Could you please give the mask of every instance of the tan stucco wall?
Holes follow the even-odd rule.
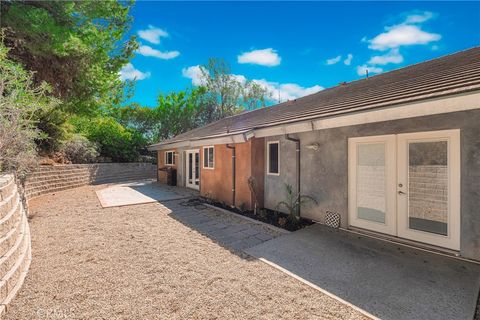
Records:
[[[201,171],[200,180],[200,190],[202,195],[230,205],[232,204],[232,150],[228,149],[226,145],[214,145],[214,169],[203,168],[203,147],[200,148],[200,162]]]
[[[259,207],[263,207],[264,163],[264,139],[251,139],[248,142],[235,144],[236,152],[236,172],[235,195],[235,203],[236,207],[241,207],[248,210],[253,209],[254,201],[248,185],[248,179],[251,175],[255,178],[257,185],[257,193],[259,196]],[[233,205],[232,182],[232,149],[227,148],[227,145],[214,145],[214,156],[215,158],[214,169],[209,169],[203,168],[203,148],[200,148],[201,168],[200,189],[202,196],[207,196],[230,205]]]

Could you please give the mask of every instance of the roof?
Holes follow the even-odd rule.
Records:
[[[305,120],[336,116],[379,108],[392,107],[398,104],[465,92],[480,89],[480,47],[475,47],[470,49],[367,78],[340,85],[294,100],[228,117],[199,128],[197,128],[151,146],[160,146],[183,141],[207,139],[213,137],[233,135],[271,126]]]

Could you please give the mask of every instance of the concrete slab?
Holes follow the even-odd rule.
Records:
[[[185,199],[196,195],[195,191],[191,191],[181,188],[171,187],[154,182],[155,181],[144,181],[120,184],[115,185],[96,191],[97,196],[103,208],[141,204],[171,200]]]
[[[285,235],[245,250],[250,255],[263,259],[290,272],[348,302],[382,319],[408,320],[421,319],[473,319],[477,297],[480,287],[480,265],[387,242],[319,225],[313,225],[302,230]]]

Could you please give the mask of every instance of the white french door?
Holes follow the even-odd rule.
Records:
[[[199,190],[200,184],[200,161],[199,150],[187,150],[186,153],[186,187],[194,189]]]
[[[460,130],[437,131],[355,138],[349,139],[349,225],[404,238],[456,250],[460,248]]]

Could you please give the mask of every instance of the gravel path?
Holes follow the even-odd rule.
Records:
[[[167,205],[178,211],[178,201],[166,202],[166,206],[156,203],[133,206],[102,209],[93,191],[99,187],[87,186],[35,199],[30,204],[33,261],[29,274],[21,291],[10,306],[5,319],[355,319],[364,319],[364,315],[309,287],[273,268],[248,256],[230,251],[171,216]]]

